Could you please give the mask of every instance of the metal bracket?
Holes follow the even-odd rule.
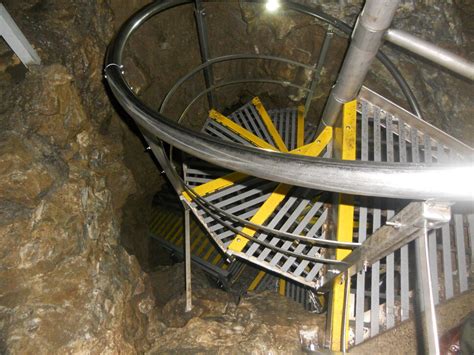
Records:
[[[341,273],[349,271],[349,277],[386,256],[420,236],[426,224],[428,230],[439,228],[450,221],[451,217],[451,203],[447,202],[431,201],[424,202],[412,202],[379,229],[359,247],[355,249],[343,260],[344,264],[332,266],[331,272],[327,273],[316,282],[316,289],[322,291],[327,291],[330,287],[334,279]]]
[[[441,227],[447,223],[451,220],[451,207],[454,203],[431,201],[427,201],[423,203],[423,218],[427,221],[428,225],[428,229],[436,229]]]
[[[0,2],[0,34],[26,67],[33,65],[40,65],[41,62],[40,58],[17,25],[4,6]]]

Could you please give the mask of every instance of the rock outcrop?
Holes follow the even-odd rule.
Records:
[[[129,195],[137,190],[132,172],[124,165],[123,128],[111,105],[102,82],[102,60],[106,44],[112,36],[111,11],[104,1],[21,1],[5,1],[5,5],[37,48],[44,64],[26,73],[7,49],[1,51],[4,64],[0,73],[0,309],[0,353],[133,353],[145,351],[149,345],[148,336],[150,319],[154,317],[155,303],[150,285],[135,257],[129,255],[120,244],[120,230],[122,210]]]

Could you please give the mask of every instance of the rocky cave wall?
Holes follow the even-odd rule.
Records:
[[[115,30],[132,12],[148,2],[143,0],[80,0],[73,2],[62,0],[3,0],[5,5],[36,48],[44,64],[26,72],[5,45],[0,45],[0,352],[20,353],[37,352],[133,353],[160,348],[159,342],[177,351],[181,339],[195,331],[211,329],[217,337],[233,334],[226,350],[238,343],[242,351],[249,350],[243,342],[253,336],[253,348],[261,344],[261,351],[288,349],[278,338],[294,329],[285,325],[297,310],[289,309],[285,324],[266,318],[258,327],[252,322],[264,298],[244,302],[241,309],[220,293],[201,292],[202,305],[197,308],[192,322],[172,320],[181,299],[164,306],[168,313],[157,309],[148,276],[141,270],[150,268],[151,247],[146,236],[147,215],[153,194],[163,182],[150,156],[144,152],[142,143],[133,132],[134,126],[124,115],[118,116],[107,94],[102,78],[103,54]],[[156,107],[174,81],[200,61],[194,37],[185,36],[194,33],[193,12],[189,9],[165,18],[145,28],[133,43],[127,66],[134,88],[148,102]],[[322,38],[320,27],[296,17],[287,22],[261,17],[235,2],[219,5],[226,16],[209,18],[213,24],[214,52],[234,49],[284,54],[307,63],[315,63]],[[391,53],[414,88],[426,113],[425,118],[472,144],[472,105],[468,93],[472,91],[472,85],[432,67],[420,67],[417,61]],[[444,2],[436,0],[429,3],[406,1],[395,24],[473,58],[472,5],[466,0]],[[306,81],[305,74],[285,65],[274,68],[263,65],[246,66],[216,67],[217,78],[223,80],[229,75],[276,72],[281,77]],[[360,1],[345,1],[345,6],[329,1],[307,1],[351,22],[360,8]],[[229,106],[256,93],[269,100],[265,85],[222,93],[222,100]],[[393,91],[381,71],[375,77],[381,90]],[[183,98],[189,97],[204,84],[198,79],[185,90]],[[321,108],[325,98],[321,90],[315,100],[315,108]],[[208,337],[192,340],[198,344],[217,345]],[[303,37],[308,26],[312,28],[315,37]],[[263,43],[257,49],[252,45],[256,38]],[[333,50],[341,52],[344,48],[342,41]],[[329,75],[322,83],[328,87],[331,82]],[[198,113],[204,115],[206,107],[202,104]],[[188,123],[199,128],[200,120]],[[299,345],[292,339],[291,350]],[[313,318],[308,324],[321,321]]]
[[[123,145],[130,143],[128,130],[111,105],[102,81],[103,58],[106,46],[113,34],[113,16],[107,1],[40,1],[36,0],[3,2],[37,49],[44,64],[24,72],[6,47],[2,46],[0,83],[0,353],[89,353],[132,353],[145,350],[149,345],[149,335],[154,332],[148,325],[154,313],[154,298],[147,279],[135,257],[128,254],[120,244],[122,212],[129,196],[143,189],[125,163],[127,152]],[[139,160],[141,155],[135,153],[133,158]]]

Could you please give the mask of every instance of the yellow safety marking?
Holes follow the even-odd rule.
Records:
[[[152,217],[149,228],[151,232],[156,234],[157,230],[159,230],[157,227],[161,225],[161,222],[165,220],[167,218],[167,214],[165,213],[160,214],[159,212]]]
[[[162,238],[166,240],[170,239],[173,235],[171,232],[180,222],[180,221],[176,219],[176,215],[172,213],[170,213],[169,218],[166,219],[163,224],[163,228],[161,230]]]
[[[163,235],[163,239],[167,240],[172,238],[174,235],[172,232],[180,223],[179,219],[176,219],[176,216],[171,213],[170,214],[170,218],[168,219],[167,220],[165,225],[161,232]]]
[[[197,257],[198,256],[202,253],[205,248],[209,243],[209,238],[205,236],[205,240],[204,241],[196,252]],[[213,249],[212,245],[211,247],[211,251]]]
[[[333,135],[333,131],[331,127],[325,127],[325,128],[316,139],[315,141],[304,146],[296,149],[294,154],[298,154],[296,151],[299,149],[302,151],[299,154],[312,157],[318,156],[331,140]]]
[[[335,280],[332,291],[331,314],[331,351],[341,351],[341,344],[343,332],[348,333],[349,329],[348,316],[346,324],[342,326],[345,294],[344,295],[345,283],[351,280],[344,280],[341,276]],[[356,160],[356,100],[345,104],[343,108],[343,115],[340,139],[341,156],[343,160]],[[336,240],[343,242],[353,242],[354,217],[354,212],[353,197],[340,194],[339,199],[337,218],[337,227]],[[336,259],[341,260],[350,254],[350,250],[344,249],[336,249]]]
[[[153,216],[150,225],[150,230],[153,231],[157,230],[158,228],[161,224],[160,222],[162,222],[168,218],[170,212],[168,211],[157,211]]]
[[[222,258],[221,254],[218,252],[217,256],[213,259],[212,264],[215,265],[219,262]]]
[[[171,243],[176,245],[176,241],[181,237],[181,233],[183,229],[183,224],[179,222],[182,222],[180,221],[177,222],[180,223],[178,230],[176,230],[169,241]],[[170,235],[173,231],[175,231],[174,227],[173,229],[169,231]]]
[[[203,258],[204,260],[208,261],[209,258],[215,250],[215,248],[213,247],[209,249]]]
[[[278,151],[275,147],[259,137],[249,131],[241,126],[222,114],[215,110],[211,110],[209,113],[209,117],[223,125],[232,131],[248,141],[258,147],[274,151]]]
[[[287,295],[286,294],[286,280],[284,279],[279,279],[279,294],[283,296]]]
[[[168,212],[167,214],[166,212],[166,217],[162,220],[161,224],[157,225],[156,224],[156,229],[161,231],[162,233],[167,229],[170,224],[176,217],[174,213],[170,212]]]
[[[259,271],[259,272],[252,282],[249,286],[247,290],[248,291],[254,291],[257,287],[263,278],[266,274],[264,271]]]
[[[275,189],[268,199],[264,202],[257,212],[249,221],[256,224],[262,224],[270,217],[292,187],[291,185],[279,184]],[[237,252],[241,252],[249,241],[248,239],[238,234],[229,245],[229,249]],[[242,232],[250,236],[254,236],[257,231],[249,227],[243,227]]]
[[[298,108],[297,123],[297,146],[298,148],[303,146],[304,145],[304,141],[305,127],[304,128],[305,123],[304,106],[299,106]]]
[[[253,106],[254,105],[258,112],[268,131],[278,148],[282,152],[288,152],[288,149],[285,144],[281,136],[275,126],[263,104],[259,98],[255,97],[252,101]]]
[[[204,196],[208,194],[212,193],[218,190],[231,186],[236,183],[248,177],[248,175],[237,172],[232,173],[217,179],[208,182],[198,186],[192,189],[194,193],[200,196]],[[183,192],[183,196],[189,201],[193,201],[191,197],[187,192]]]
[[[196,247],[197,247],[199,242],[203,240],[203,235],[199,234],[195,239],[194,237],[193,243],[191,245],[191,251],[193,252]],[[195,233],[191,234],[191,237],[193,234]]]
[[[192,189],[194,193],[200,196],[205,196],[221,189],[229,187],[242,180],[249,177],[249,176],[243,173],[234,172],[217,179],[207,182]],[[288,152],[291,154],[315,156],[315,151],[319,150],[321,145],[326,146],[332,138],[332,127],[326,127],[314,142],[305,145]],[[191,197],[187,192],[183,192],[183,196],[189,201],[193,201]]]
[[[255,224],[263,224],[273,213],[286,196],[289,191],[292,187],[291,185],[279,184],[267,200],[263,204],[256,213],[249,221]],[[331,136],[332,129],[330,128],[324,130],[316,140],[305,149],[301,148],[300,149],[304,150],[304,155],[311,156],[318,156],[324,149],[330,141],[332,137]],[[237,252],[241,252],[247,244],[249,240],[241,235],[237,235],[229,245],[229,249]],[[243,227],[242,232],[252,237],[256,234],[256,230],[249,227]]]

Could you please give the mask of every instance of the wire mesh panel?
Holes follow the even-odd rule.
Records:
[[[351,312],[351,345],[358,344],[365,340],[393,327],[401,321],[408,319],[413,313],[413,298],[416,293],[417,281],[416,276],[417,263],[413,245],[416,240],[370,266],[353,277],[352,283]],[[440,143],[434,138],[366,101],[359,103],[358,147],[358,159],[365,161],[379,161],[401,163],[435,163],[464,159],[462,155]],[[451,224],[429,233],[429,257],[435,305],[469,289],[469,276],[473,268],[469,266],[468,259],[472,263],[472,218],[456,212],[455,206]],[[398,211],[406,205],[407,201],[391,199],[364,198],[360,197],[357,202],[356,226],[354,236],[355,241],[362,242],[385,223]]]

